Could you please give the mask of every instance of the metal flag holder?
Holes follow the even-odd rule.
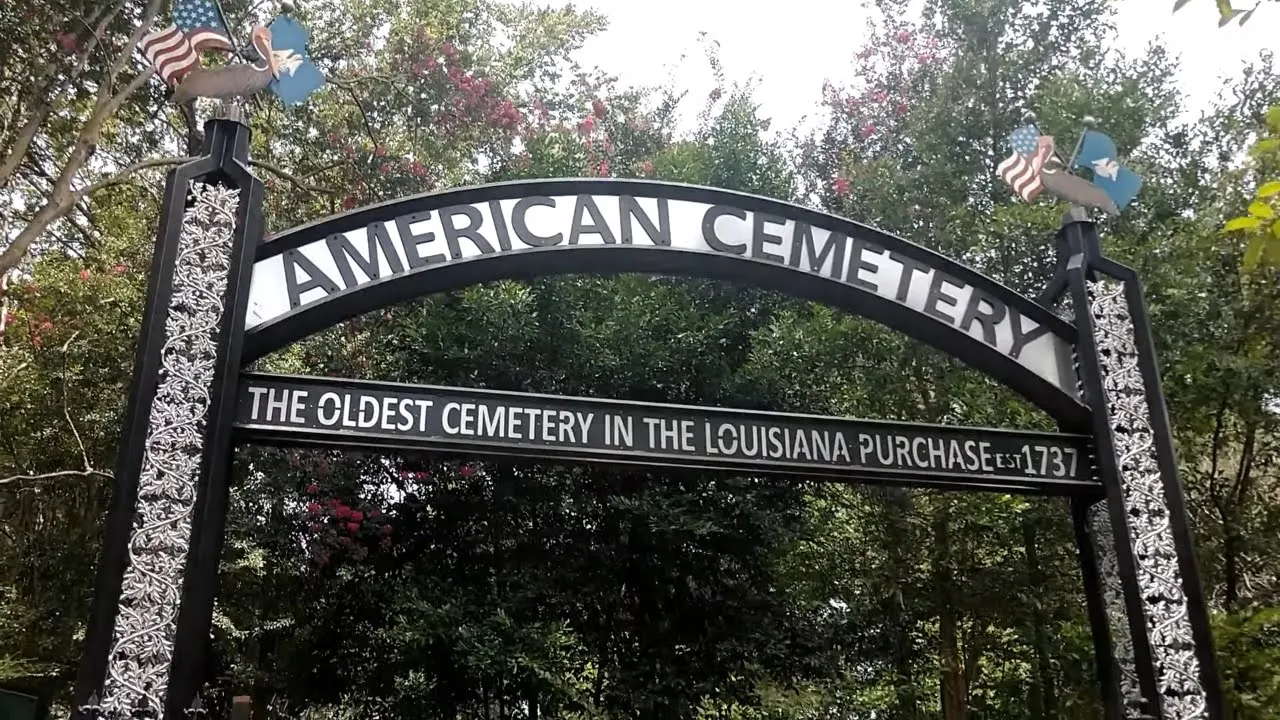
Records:
[[[204,712],[192,679],[201,676],[205,647],[199,639],[209,637],[212,601],[227,505],[226,469],[231,450],[230,421],[235,404],[230,399],[240,370],[238,332],[247,310],[249,280],[255,249],[263,234],[263,183],[248,170],[249,128],[235,119],[208,120],[202,157],[169,172],[127,413],[129,418],[116,463],[117,484],[106,530],[104,555],[97,585],[97,597],[117,597],[118,603],[97,602],[86,636],[85,659],[77,679],[77,717],[107,720],[200,717]],[[186,598],[184,602],[156,603],[158,597]]]
[[[1220,720],[1225,717],[1221,685],[1207,607],[1189,525],[1142,285],[1135,271],[1107,257],[1088,207],[1072,202],[1057,236],[1057,271],[1038,301],[1075,325],[1078,335],[1074,356],[1081,396],[1090,407],[1100,474],[1106,490],[1106,499],[1093,503],[1073,502],[1073,516],[1108,720]],[[1086,116],[1081,136],[1064,168],[1072,169],[1095,119]],[[1023,122],[1034,126],[1035,115],[1027,112]]]
[[[218,101],[217,115],[205,123],[201,157],[173,169],[167,176],[122,439],[115,469],[116,484],[108,517],[93,613],[86,634],[84,658],[77,677],[72,717],[98,720],[202,718],[208,713],[199,694],[211,628],[214,591],[225,526],[232,429],[252,266],[264,229],[264,184],[249,171],[250,135],[244,104],[269,88],[287,106],[300,101],[323,84],[323,76],[306,57],[307,31],[287,16],[296,5],[284,0],[281,15],[267,28],[255,27],[252,36],[264,67],[251,66],[240,52],[218,0],[175,0],[173,23],[143,38],[143,52],[174,90],[175,99]],[[239,62],[208,70],[200,66],[199,52],[210,36],[220,36]],[[187,53],[177,67],[166,60],[185,44]],[[271,27],[278,27],[277,42],[273,47]]]

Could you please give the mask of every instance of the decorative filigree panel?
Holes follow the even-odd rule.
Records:
[[[1172,720],[1190,720],[1208,717],[1206,693],[1202,685],[1188,611],[1161,473],[1158,465],[1154,434],[1135,339],[1135,330],[1123,283],[1110,278],[1101,278],[1088,284],[1089,304],[1099,358],[1106,410],[1110,419],[1119,468],[1120,483],[1154,661],[1164,715]]]
[[[1088,529],[1096,562],[1111,639],[1111,650],[1118,676],[1118,682],[1126,718],[1141,718],[1145,703],[1137,673],[1133,642],[1129,626],[1114,537],[1109,518],[1108,502],[1102,501],[1089,508]],[[1058,316],[1075,325],[1075,307],[1071,293],[1064,293],[1053,306]],[[1073,348],[1073,366],[1077,379],[1077,391],[1084,397],[1078,354]]]
[[[1076,322],[1074,304],[1071,294],[1068,292],[1062,294],[1054,304],[1053,309],[1056,315],[1074,326]]]
[[[1126,718],[1141,718],[1145,702],[1137,675],[1133,642],[1128,621],[1113,532],[1110,523],[1108,503],[1103,500],[1089,509],[1089,533],[1093,541],[1099,576],[1111,637],[1113,655],[1115,659],[1121,696],[1124,704]]]
[[[138,484],[138,494],[102,701],[103,711],[121,713],[143,702],[159,713],[167,687],[189,542],[216,359],[218,333],[224,319],[224,294],[227,286],[234,228],[240,197],[237,189],[192,182],[188,207],[184,214],[176,257],[172,293],[165,322],[160,377],[152,405]]]

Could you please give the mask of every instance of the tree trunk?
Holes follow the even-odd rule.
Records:
[[[1036,661],[1036,681],[1032,686],[1030,709],[1033,717],[1051,719],[1058,717],[1058,704],[1052,668],[1048,634],[1045,629],[1049,621],[1039,597],[1032,598],[1031,617],[1031,633]],[[1022,522],[1022,529],[1029,584],[1032,589],[1044,587],[1046,580],[1038,553],[1036,528],[1032,519],[1028,517]]]
[[[12,237],[0,253],[0,276],[18,266],[35,240],[46,232],[55,222],[68,214],[78,199],[73,187],[75,179],[95,151],[104,126],[115,114],[123,103],[155,74],[154,67],[143,70],[117,90],[116,85],[123,71],[130,65],[135,48],[159,11],[161,0],[149,0],[140,17],[140,24],[113,60],[104,80],[99,83],[92,108],[86,120],[81,124],[77,139],[56,174],[52,189],[42,200],[32,204],[38,207],[31,221]],[[13,147],[0,162],[0,187],[9,185],[12,175],[25,159],[29,148],[45,124],[43,119],[51,110],[43,104],[36,108],[24,124]]]
[[[897,583],[895,596],[889,600],[888,619],[892,635],[895,691],[897,708],[894,717],[903,720],[916,720],[919,716],[918,696],[915,687],[914,650],[910,628],[910,618],[906,610],[902,586],[910,571],[910,559],[904,549],[911,545],[906,542],[894,542],[887,548],[891,572]],[[888,489],[889,498],[887,527],[889,538],[905,539],[909,534],[908,518],[912,510],[912,500],[904,489]]]
[[[1253,475],[1252,470],[1256,445],[1258,425],[1250,421],[1246,426],[1244,439],[1241,445],[1239,463],[1229,507],[1221,508],[1223,531],[1224,608],[1228,613],[1237,610],[1241,599],[1241,566],[1245,548],[1245,534],[1240,526],[1252,488]]]
[[[940,691],[943,720],[967,720],[968,714],[965,664],[960,652],[958,636],[959,614],[954,604],[954,580],[951,567],[951,551],[949,531],[950,499],[941,498],[939,507],[935,512],[933,524],[935,546],[934,551],[935,585],[939,609],[939,629]]]

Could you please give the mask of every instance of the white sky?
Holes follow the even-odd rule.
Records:
[[[765,117],[773,117],[775,130],[796,124],[805,114],[814,112],[824,79],[840,80],[851,75],[854,54],[865,31],[865,11],[856,0],[783,0],[784,11],[761,0],[578,0],[573,5],[595,8],[610,19],[610,29],[590,41],[577,57],[586,66],[598,65],[628,85],[653,85],[674,78],[677,86],[690,91],[682,110],[687,125],[715,84],[697,39],[701,30],[720,43],[720,56],[730,82],[758,78],[757,97]],[[1216,28],[1217,16],[1211,0],[1195,0],[1176,14],[1172,13],[1173,0],[1116,0],[1121,50],[1138,52],[1159,35],[1183,64],[1178,78],[1192,108],[1199,111],[1221,88],[1220,77],[1236,74],[1241,64],[1265,48],[1280,49],[1280,3],[1265,3],[1244,27]],[[541,0],[552,5],[568,4],[563,0]],[[1236,5],[1247,7],[1252,0],[1237,0]]]

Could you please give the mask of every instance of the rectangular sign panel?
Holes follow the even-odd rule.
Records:
[[[241,383],[237,422],[243,440],[336,446],[420,449],[657,466],[702,467],[763,474],[790,473],[859,480],[1054,494],[1098,494],[1102,488],[1093,476],[1087,436],[885,422],[801,415],[310,377],[245,374]]]

